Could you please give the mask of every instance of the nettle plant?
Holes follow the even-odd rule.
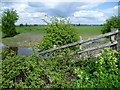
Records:
[[[49,21],[49,22],[45,20],[43,20],[46,24],[47,22],[46,34],[47,35],[45,35],[43,40],[39,46],[39,47],[41,50],[45,50],[53,48],[54,45],[56,45],[56,47],[64,45],[70,43],[77,41],[78,41],[77,33],[75,32],[73,27],[70,23],[69,19],[67,18],[61,17],[63,16],[57,17],[53,16],[55,17],[48,17]]]

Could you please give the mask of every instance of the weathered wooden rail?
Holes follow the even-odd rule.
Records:
[[[80,45],[87,42],[98,39],[106,37],[111,36],[110,41],[112,41],[107,44],[103,45],[99,45],[99,46],[86,49],[82,50],[79,50],[75,52],[70,53],[70,55],[73,55],[78,53],[79,54],[93,50],[95,50],[107,47],[113,47],[119,51],[120,51],[120,30],[116,29],[112,29],[111,32],[97,36],[98,37],[91,38],[87,40],[75,42],[70,44],[64,45],[60,47],[56,47],[56,49],[54,46],[54,49],[51,49],[37,53],[40,54],[38,55],[48,53],[54,51],[65,48],[77,45]],[[14,60],[10,62],[7,62],[7,64],[11,63],[12,62],[17,61],[15,60]],[[61,56],[63,55],[58,55]]]
[[[80,54],[86,52],[93,50],[95,50],[107,47],[113,47],[118,50],[120,51],[120,30],[118,29],[111,29],[111,32],[104,34],[100,35],[96,37],[85,40],[80,41],[76,42],[61,46],[62,47],[55,47],[52,49],[47,50],[37,53],[40,54],[38,55],[47,53],[61,49],[67,48],[72,46],[79,45],[80,45],[87,42],[99,39],[106,37],[109,37],[110,35],[110,42],[107,44],[96,47],[89,48],[84,50],[79,50],[70,54],[71,55],[78,53]]]

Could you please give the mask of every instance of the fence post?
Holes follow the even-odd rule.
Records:
[[[56,45],[53,45],[53,49],[57,48],[56,47]],[[53,52],[53,55],[55,55],[55,52]]]
[[[111,43],[113,43],[115,41],[119,42],[118,41],[118,36],[120,35],[116,34],[115,35],[111,35],[110,38]],[[118,50],[118,45],[119,43],[116,45],[111,46],[112,49],[114,50]],[[111,32],[117,31],[119,29],[115,28],[113,28],[112,27]]]
[[[82,37],[83,36],[79,36],[81,42],[82,40],[83,42]],[[79,49],[82,50],[82,46],[80,44]]]
[[[82,40],[83,42],[82,37],[83,36],[79,36],[81,42]],[[80,44],[79,49],[82,50],[82,46]],[[82,57],[81,53],[80,55],[80,59]]]
[[[53,45],[54,50],[56,47],[56,45]]]

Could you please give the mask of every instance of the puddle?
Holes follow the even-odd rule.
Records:
[[[4,49],[11,51],[9,50],[13,50],[17,55],[21,55],[30,56],[33,52],[33,51],[32,47],[11,47],[4,45],[6,44],[0,43],[0,47],[2,50],[6,50]],[[39,51],[41,49],[35,49],[35,51]]]
[[[22,55],[29,56],[34,53],[33,52],[33,51],[32,47],[11,47],[7,46],[4,44],[0,42],[0,50],[2,47],[2,50],[5,50],[7,47],[7,50],[11,50],[15,51],[17,55]],[[101,41],[101,40],[105,40],[105,38],[101,38],[103,39],[99,39],[87,42],[83,44],[82,45],[82,46],[90,44],[94,42]],[[36,49],[35,51],[40,51],[40,49]]]
[[[105,38],[100,38],[102,39],[98,39],[91,41],[87,42],[83,44],[80,44],[83,46],[88,45],[92,43],[100,41],[105,40]]]

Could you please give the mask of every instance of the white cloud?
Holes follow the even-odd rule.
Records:
[[[24,13],[19,13],[19,16],[22,17],[32,17],[30,18],[35,17],[44,17],[44,16],[48,14],[46,13],[40,12],[30,13],[26,12]]]
[[[29,9],[27,8],[31,9],[33,8],[29,6],[27,2],[23,2],[25,3],[10,3],[13,5],[8,6],[3,3],[4,6],[3,9],[8,9],[15,8],[13,9],[17,10],[17,12],[19,16],[19,21],[18,19],[17,24],[23,23],[23,24],[27,23],[30,24],[37,23],[41,23],[41,21],[40,20],[45,17],[46,14],[47,16],[47,13],[41,12],[34,12],[34,10],[32,10],[32,12],[27,10]]]
[[[109,8],[102,11],[103,12],[109,14],[118,15],[118,7],[120,10],[120,6],[114,6],[113,8]]]
[[[104,2],[99,2],[100,1],[98,0],[98,2],[87,2],[86,1],[84,5],[77,7],[77,9],[89,9],[97,6],[101,4],[102,3]],[[106,0],[101,0],[104,1]]]
[[[45,17],[39,17],[33,18],[35,17],[31,17],[29,16],[31,15],[27,14],[29,17],[25,16],[21,17],[19,17],[19,19],[16,24],[22,24],[20,23],[27,24],[25,23],[30,24],[43,24],[44,23],[41,19]]]
[[[91,20],[91,19],[79,17],[80,18],[74,17],[69,17],[71,22],[71,23],[76,24],[80,23],[81,24],[101,24],[105,22],[103,21],[99,21],[96,19]]]
[[[44,23],[40,20],[43,18],[46,19],[45,16],[45,15],[49,14],[49,12],[53,13],[55,10],[52,11],[51,7],[52,8],[57,10],[60,7],[56,8],[57,4],[58,6],[63,4],[60,2],[79,2],[80,0],[66,0],[68,1],[64,0],[40,0],[37,2],[42,2],[44,5],[43,6],[39,8],[37,7],[33,7],[29,5],[28,4],[28,0],[23,0],[24,3],[17,3],[13,3],[13,5],[5,6],[3,7],[6,8],[13,8],[17,10],[19,17],[18,23]],[[78,5],[74,8],[72,8],[76,10],[72,12],[71,12],[69,16],[71,19],[72,23],[80,23],[78,22],[87,23],[85,24],[90,23],[101,23],[105,21],[107,17],[106,18],[106,13],[109,13],[111,15],[117,12],[118,6],[115,6],[115,7],[104,10],[99,11],[95,10],[95,11],[91,9],[92,10],[86,10],[97,6],[99,6],[101,3],[109,1],[107,0],[97,0],[90,2],[90,0],[81,0],[81,3],[79,6],[80,7],[77,7]],[[50,11],[48,12],[46,9],[46,13],[44,13],[44,8],[46,8]],[[29,0],[29,2],[36,2],[36,0]],[[71,13],[73,13],[73,17],[70,17]],[[2,0],[5,1],[9,2],[11,0]],[[17,1],[18,2],[22,1],[21,0],[17,0]],[[15,2],[16,0],[13,0],[13,2]],[[51,10],[51,11],[49,10],[50,8]],[[66,8],[64,5],[63,6]],[[64,10],[63,7],[62,9]],[[67,14],[66,12],[65,14]],[[76,11],[77,10],[79,11]]]
[[[35,23],[38,24],[36,23],[41,24],[43,23],[41,19],[45,17],[46,14],[47,16],[47,13],[39,12],[31,13],[25,12],[27,13],[19,13],[18,16],[19,14],[19,19],[17,23],[20,24],[21,23],[26,24],[24,23],[33,24]]]
[[[97,22],[101,23],[99,22],[103,23],[107,18],[104,14],[103,12],[97,11],[92,11],[84,10],[80,10],[82,11],[78,11],[74,13],[73,14],[74,18],[72,18],[72,21],[79,22],[79,21],[83,23],[99,23]]]
[[[104,13],[97,11],[88,11],[80,10],[82,11],[75,12],[74,15],[76,17],[103,17],[104,15]]]
[[[9,6],[5,6],[3,3],[3,9],[9,9],[14,8],[14,9],[18,11],[16,12],[24,12],[26,10],[24,9],[28,7],[29,8],[28,4],[26,3],[21,3],[17,4],[19,3],[14,3],[14,4],[8,7]]]

